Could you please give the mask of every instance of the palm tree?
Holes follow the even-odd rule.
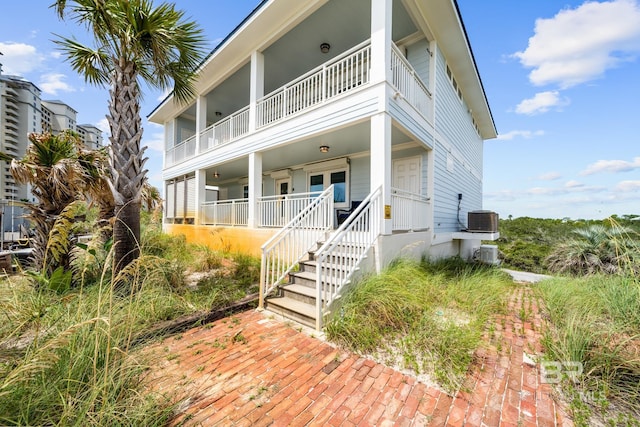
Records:
[[[59,267],[68,270],[70,261],[69,248],[70,215],[69,208],[75,201],[82,200],[90,168],[98,168],[100,164],[106,162],[106,157],[97,152],[83,151],[83,144],[73,132],[66,131],[56,135],[45,133],[39,134],[35,133],[29,134],[30,144],[22,160],[12,159],[10,169],[13,176],[19,183],[31,185],[31,192],[38,202],[26,204],[30,212],[28,218],[34,230],[33,245],[34,251],[32,257],[35,270],[49,275]],[[66,218],[66,226],[60,226]],[[2,156],[2,160],[9,160],[6,156]],[[53,240],[52,236],[57,233],[57,237]]]
[[[575,275],[585,275],[598,273],[615,274],[623,272],[627,259],[636,257],[632,250],[633,246],[629,239],[629,230],[621,227],[610,228],[599,225],[593,225],[587,228],[574,230],[577,237],[566,241],[556,247],[546,261],[550,271]]]
[[[110,186],[115,204],[114,243],[115,272],[117,273],[139,256],[141,192],[146,176],[144,150],[140,146],[142,131],[140,112],[140,80],[160,89],[168,89],[173,83],[173,95],[179,102],[186,102],[194,95],[193,86],[196,68],[203,58],[205,42],[202,32],[194,22],[183,20],[184,12],[176,11],[174,5],[164,3],[155,8],[149,0],[57,0],[54,5],[61,19],[70,18],[87,27],[95,42],[95,47],[85,46],[73,39],[61,38],[57,41],[74,70],[83,75],[87,82],[100,86],[110,86],[107,120],[110,128],[111,182]]]

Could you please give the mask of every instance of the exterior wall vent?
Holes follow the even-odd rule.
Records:
[[[468,212],[468,225],[467,230],[471,232],[498,232],[498,214],[495,212],[483,210],[478,211],[472,211]]]

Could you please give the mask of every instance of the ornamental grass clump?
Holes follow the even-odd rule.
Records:
[[[459,390],[472,359],[473,352],[480,344],[485,324],[492,314],[504,312],[506,307],[506,296],[513,285],[510,278],[495,268],[469,265],[458,259],[435,262],[425,262],[398,261],[378,276],[369,276],[354,286],[347,295],[339,313],[327,324],[326,332],[329,339],[357,352],[369,354],[388,363],[412,370],[419,374],[425,373],[430,375],[446,389],[452,391]]]

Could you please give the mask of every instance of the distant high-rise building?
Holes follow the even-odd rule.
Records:
[[[18,76],[4,75],[0,74],[0,151],[16,158],[23,158],[29,143],[28,138],[29,132],[42,132],[40,89],[32,83]],[[0,211],[3,231],[17,229],[23,221],[23,209],[13,206],[13,201],[20,201],[31,200],[29,185],[17,184],[10,172],[10,165],[6,162],[0,162]]]
[[[87,147],[93,149],[99,148],[102,144],[102,131],[92,124],[77,125],[76,118],[78,113],[74,108],[59,100],[41,100],[41,90],[34,84],[19,76],[3,75],[0,63],[0,151],[19,159],[23,157],[29,144],[28,133],[48,131],[56,135],[66,129],[76,131]],[[0,227],[5,231],[18,231],[19,225],[24,222],[22,209],[13,206],[13,201],[33,201],[29,186],[17,183],[10,172],[10,165],[6,162],[0,162],[0,217],[2,221]]]
[[[57,134],[65,130],[77,131],[76,119],[77,111],[65,103],[59,100],[42,100],[42,112],[43,131],[49,131],[54,134]]]
[[[103,141],[102,130],[94,125],[88,124],[84,124],[80,125],[77,125],[77,132],[83,142],[87,148],[92,149],[97,149],[102,147]]]

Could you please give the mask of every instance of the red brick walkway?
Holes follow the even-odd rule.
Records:
[[[487,345],[476,352],[476,362],[467,379],[468,391],[452,396],[419,382],[414,378],[368,359],[335,348],[264,314],[251,311],[169,338],[152,348],[162,361],[153,372],[152,387],[156,390],[177,392],[181,403],[173,425],[233,426],[325,426],[383,426],[388,425],[411,426],[559,426],[572,424],[553,399],[550,385],[541,383],[536,366],[527,364],[523,357],[525,353],[533,358],[541,352],[539,341],[542,325],[537,302],[528,288],[520,287],[511,296],[508,315],[496,317],[495,325],[486,332]]]

